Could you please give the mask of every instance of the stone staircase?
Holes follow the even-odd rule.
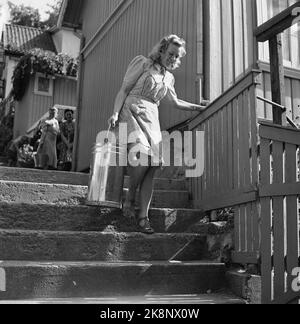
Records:
[[[244,303],[239,299],[226,292],[225,265],[210,253],[207,235],[190,229],[204,217],[201,211],[192,209],[185,181],[177,170],[169,170],[161,172],[155,182],[155,191],[150,218],[156,234],[149,236],[135,232],[135,224],[123,218],[120,210],[90,207],[84,204],[87,191],[88,175],[83,174],[7,168],[0,168],[0,261],[0,300],[7,302],[12,301],[50,303],[88,302],[110,303],[127,300],[149,303],[161,301],[183,303]],[[125,179],[125,192],[128,185],[128,178]],[[177,178],[170,180],[169,175]]]

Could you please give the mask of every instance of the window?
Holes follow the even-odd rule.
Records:
[[[283,34],[283,47],[284,65],[287,67],[300,68],[300,57],[299,53],[300,41],[300,34],[298,25],[294,25],[293,27],[287,30]],[[258,20],[258,25],[262,24],[290,6],[297,2],[297,0],[257,0]],[[260,60],[267,62],[269,61],[269,51],[268,44],[267,43],[263,44],[259,44]]]
[[[45,75],[37,73],[35,79],[35,83],[34,92],[36,95],[51,96],[53,95],[53,79],[45,76]]]

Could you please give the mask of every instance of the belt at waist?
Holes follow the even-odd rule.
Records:
[[[156,105],[158,104],[158,102],[153,100],[153,99],[145,97],[146,96],[138,95],[131,94],[126,98],[136,98],[144,100]]]

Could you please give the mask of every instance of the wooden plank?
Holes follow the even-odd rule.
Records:
[[[251,145],[250,138],[251,137],[250,130],[250,126],[251,122],[250,117],[250,102],[249,98],[250,94],[249,90],[245,90],[244,95],[243,110],[244,128],[245,136],[244,141],[245,167],[245,187],[250,186],[251,182],[250,160],[250,149]]]
[[[221,196],[222,195],[211,195],[210,198],[201,202],[201,208],[206,211],[214,210],[224,208],[231,207],[237,205],[244,204],[250,202],[256,201],[257,197],[257,192],[254,190],[243,194],[243,190],[234,190],[230,192]]]
[[[240,212],[240,206],[235,206],[234,209],[234,228],[235,236],[234,234],[235,248],[235,252],[241,252],[241,229]]]
[[[290,304],[290,303],[299,305],[299,300],[298,302],[295,300],[299,299],[299,292],[294,292],[290,291],[288,292],[283,294],[276,300],[271,304],[279,305],[283,305]]]
[[[242,5],[241,0],[237,0],[235,1],[234,2],[233,10],[234,24],[234,48],[235,54],[234,58],[235,62],[235,79],[239,78],[243,75],[244,71],[244,37],[243,22],[243,18]]]
[[[281,296],[285,291],[285,225],[284,218],[283,201],[283,197],[277,197],[273,199],[273,204],[274,226],[274,296],[275,300]]]
[[[274,222],[273,226],[274,244],[274,299],[278,298],[284,293],[285,289],[285,226],[285,216],[283,204],[283,194],[281,197],[277,197],[273,198],[273,212]],[[272,148],[273,152],[273,184],[283,184],[283,142],[273,142]]]
[[[238,264],[242,264],[246,265],[251,264],[258,264],[259,258],[259,251],[255,252],[233,252],[232,255],[232,262]]]
[[[271,302],[272,298],[272,243],[271,239],[272,229],[271,202],[270,198],[260,198],[261,206],[261,234],[262,238],[261,251],[261,260],[262,264],[261,268],[262,276],[262,302],[267,303]],[[261,169],[261,183],[264,185],[268,185],[270,182],[270,141],[262,138],[261,143],[260,153]]]
[[[259,181],[258,172],[258,153],[257,153],[259,142],[258,134],[257,117],[257,102],[255,98],[256,98],[256,91],[254,86],[253,85],[250,89],[249,93],[250,103],[250,113],[251,145],[251,176],[252,174],[251,183],[252,185],[257,186]]]
[[[245,181],[245,168],[246,162],[245,143],[246,139],[245,141],[246,134],[245,129],[248,128],[244,124],[244,120],[243,116],[244,112],[244,98],[243,94],[240,94],[238,98],[238,148],[239,170],[239,180],[238,187],[241,188],[245,186],[246,186]]]
[[[253,252],[254,250],[254,244],[253,222],[253,218],[252,203],[248,203],[246,206],[246,251],[249,252]]]
[[[273,126],[261,125],[260,128],[259,133],[261,138],[265,138],[276,141],[293,144],[298,145],[300,145],[300,130],[295,129],[291,128],[282,128],[280,129]]]
[[[285,95],[284,70],[283,63],[282,40],[282,35],[277,35],[269,40],[270,53],[271,79],[272,101],[281,105],[285,107]],[[286,125],[286,114],[276,107],[273,107],[273,123],[281,125]]]
[[[241,247],[241,251],[244,252],[248,252],[247,247],[247,243],[246,228],[247,224],[246,219],[247,215],[246,210],[246,205],[241,205],[240,208],[240,224],[241,222],[240,229],[240,233]]]
[[[295,79],[300,79],[300,72],[299,70],[287,67],[284,67],[284,73],[285,77]],[[263,62],[258,62],[259,69],[260,69],[264,72],[269,72],[270,74],[270,64]]]
[[[252,204],[252,208],[253,226],[253,251],[260,251],[260,242],[261,244],[260,232],[259,213],[259,207],[258,202],[253,202]]]
[[[296,195],[300,193],[300,184],[299,182],[297,183],[289,183],[281,184],[261,185],[259,187],[259,196],[262,197],[273,197],[288,196],[292,196]]]
[[[217,138],[218,132],[218,118],[216,113],[213,118],[213,144],[212,151],[213,158],[212,165],[213,169],[212,188],[213,191],[216,191],[218,184],[218,166],[217,161],[218,151],[217,146],[218,148],[218,136]]]
[[[300,81],[298,80],[292,80],[292,97],[293,103],[292,101],[293,113],[293,119],[296,120],[297,123],[300,124],[300,95],[299,91],[300,85]],[[299,78],[300,80],[300,76],[299,74]]]
[[[226,191],[230,190],[229,184],[230,182],[229,174],[229,170],[231,166],[229,163],[229,158],[228,156],[230,152],[230,146],[228,138],[228,129],[227,129],[229,113],[229,106],[226,106],[223,110],[222,127],[222,131],[223,137],[222,135],[223,140],[222,149],[222,160],[221,171],[223,176],[222,177],[222,182],[223,192]]]
[[[239,126],[238,119],[239,112],[238,107],[238,101],[234,99],[233,106],[233,151],[234,155],[233,159],[234,183],[234,188],[236,191],[239,187],[239,174],[240,176],[239,167],[240,167],[239,162],[239,152],[238,154],[239,146],[239,140],[238,138],[239,134],[238,129],[239,131],[238,124]]]
[[[222,14],[223,42],[222,46],[223,50],[222,52],[223,56],[223,92],[233,85],[234,79],[234,67],[233,44],[233,33],[232,18],[233,20],[232,13],[232,1],[225,0],[227,1],[221,1],[222,10]]]
[[[234,165],[233,164],[233,104],[232,102],[227,106],[228,112],[228,122],[227,126],[228,134],[228,186],[229,190],[233,190],[234,189],[233,170]]]
[[[290,28],[294,23],[296,16],[292,14],[294,9],[300,8],[300,4],[298,1],[297,3],[283,11],[262,25],[256,28],[254,33],[256,37],[259,42],[264,42],[284,31],[286,29]]]
[[[223,71],[222,64],[222,42],[221,37],[222,33],[220,16],[221,10],[221,1],[209,1],[208,5],[209,7],[209,38],[207,39],[209,46],[209,56],[205,58],[209,61],[208,63],[210,73],[209,78],[209,96],[212,100],[218,97],[222,94],[222,69]]]
[[[288,290],[290,290],[292,286],[292,282],[294,279],[292,276],[292,270],[298,266],[299,250],[299,231],[298,208],[298,199],[297,195],[293,196],[286,197],[287,221],[287,249],[286,253],[287,257],[287,275],[288,273],[287,284]],[[297,149],[296,145],[286,144],[285,149],[286,154],[285,157],[285,165],[286,183],[294,183],[298,180],[297,177]],[[300,185],[299,187],[298,195],[300,192]]]
[[[243,1],[243,12],[244,22],[243,20],[244,28],[244,51],[245,55],[244,64],[245,62],[244,70],[246,71],[253,65],[255,60],[254,57],[256,56],[254,51],[255,51],[254,47],[256,43],[254,38],[253,31],[254,28],[253,23],[254,22],[253,11],[254,1],[244,0]]]

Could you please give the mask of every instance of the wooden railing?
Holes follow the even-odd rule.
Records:
[[[202,178],[190,178],[190,191],[193,197],[194,207],[209,211],[230,207],[235,207],[235,250],[233,254],[233,261],[237,263],[258,263],[260,242],[257,196],[258,176],[258,159],[257,155],[258,141],[258,131],[256,87],[259,82],[259,72],[253,70],[236,85],[211,104],[207,111],[190,122],[189,129],[195,131],[205,131],[205,170]]]
[[[293,274],[293,270],[299,267],[299,198],[300,194],[299,161],[300,131],[282,127],[271,124],[264,123],[260,125],[259,133],[261,140],[260,156],[261,174],[261,183],[259,187],[259,192],[261,208],[261,220],[262,242],[261,248],[262,272],[262,288],[263,293],[262,297],[263,303],[288,303],[294,298],[299,297],[300,293],[292,290],[292,286],[296,283],[297,278]]]
[[[300,296],[300,292],[293,292],[292,283],[298,287],[297,279],[294,274],[299,266],[299,214],[300,176],[299,172],[300,162],[300,130],[292,128],[277,126],[271,123],[259,122],[257,115],[257,95],[259,80],[259,74],[255,71],[250,73],[233,88],[226,92],[203,113],[189,123],[189,129],[193,131],[205,131],[205,169],[202,177],[189,179],[190,191],[193,198],[194,206],[208,212],[233,206],[235,217],[235,244],[232,261],[239,264],[257,264],[262,274],[262,283],[263,289],[262,299],[264,303],[286,303]]]

